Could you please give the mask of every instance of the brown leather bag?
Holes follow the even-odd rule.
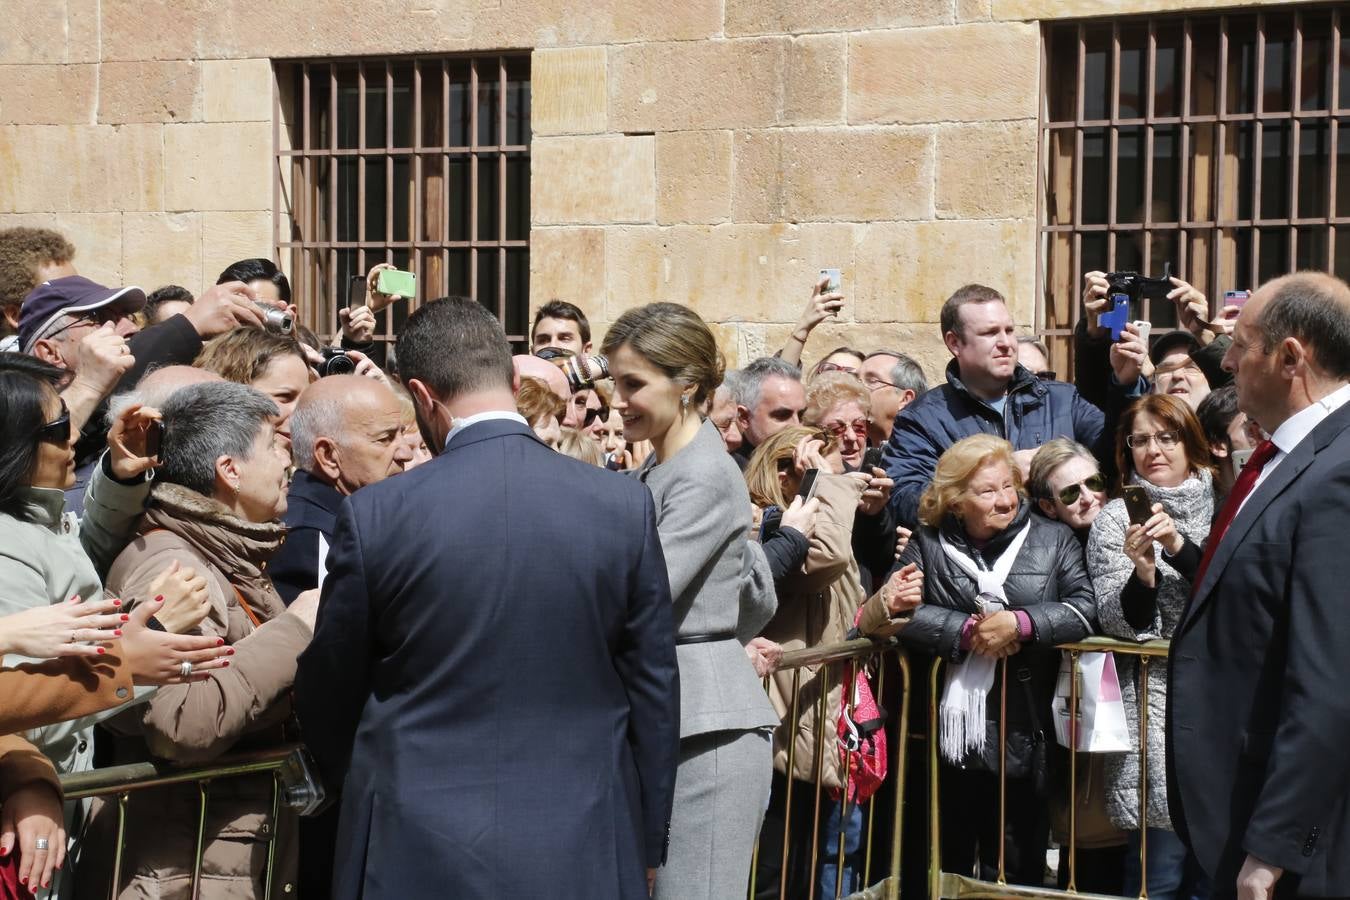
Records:
[[[1104,754],[1080,753],[1078,757],[1077,782],[1075,800],[1077,848],[1096,849],[1124,845],[1127,839],[1126,833],[1112,824],[1106,810],[1106,780]],[[1067,763],[1064,768],[1062,790],[1056,791],[1052,813],[1052,831],[1056,841],[1063,848],[1067,849],[1069,840],[1068,774]]]

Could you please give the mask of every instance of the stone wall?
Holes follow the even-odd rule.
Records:
[[[50,225],[66,231],[76,244],[80,271],[97,279],[154,286],[172,280],[198,290],[234,258],[270,254],[272,227],[272,59],[532,48],[533,52],[532,307],[554,295],[575,301],[591,313],[599,332],[627,307],[660,299],[689,302],[717,326],[733,362],[774,350],[790,332],[819,267],[841,267],[849,300],[840,321],[823,327],[808,347],[808,359],[839,343],[907,348],[936,375],[947,359],[934,324],[943,298],[967,280],[1002,288],[1020,324],[1035,324],[1036,160],[1041,19],[1236,6],[1207,0],[455,0],[0,0],[0,187],[0,225]]]

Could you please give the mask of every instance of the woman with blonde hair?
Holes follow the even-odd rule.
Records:
[[[789,426],[759,444],[744,473],[753,503],[766,511],[766,531],[774,525],[773,510],[787,509],[807,468],[818,470],[813,493],[820,505],[805,559],[775,581],[779,608],[759,636],[789,651],[844,641],[865,598],[851,546],[854,514],[865,485],[861,479],[845,475],[838,444],[830,433],[803,426]],[[824,800],[818,809],[819,825],[809,811],[814,805],[815,742],[823,731],[830,744],[841,707],[842,687],[836,683],[830,688],[826,718],[820,722],[815,702],[800,705],[795,722],[792,717],[794,682],[804,696],[814,696],[821,667],[771,673],[768,693],[781,722],[774,739],[774,785],[757,863],[756,892],[758,896],[778,896],[784,846],[791,863],[786,888],[788,897],[810,893],[809,882],[818,881],[818,895],[833,897],[841,880],[843,896],[859,890],[853,855],[861,844],[862,814],[857,802],[848,804],[846,821],[839,822],[844,803]],[[837,792],[844,786],[839,754],[827,752],[822,758],[821,784]],[[838,872],[837,852],[841,830],[845,834],[846,867]],[[810,868],[812,837],[817,834],[819,864],[814,872]],[[786,799],[792,793],[792,807],[800,811],[787,825]],[[790,742],[795,744],[792,772],[787,769]],[[824,374],[812,386],[827,378],[852,377]]]
[[[1053,738],[1051,704],[1059,668],[1058,644],[1080,640],[1095,630],[1096,604],[1078,541],[1069,527],[1031,513],[1009,442],[983,433],[959,440],[943,454],[919,505],[920,524],[897,564],[900,571],[923,572],[923,599],[899,633],[901,643],[915,654],[926,654],[947,664],[939,712],[940,790],[943,870],[995,881],[1003,843],[1008,881],[1039,886],[1043,878],[1048,830],[1047,741]],[[883,632],[897,610],[880,594],[867,602],[860,625],[865,633]],[[1000,725],[1006,724],[1006,830],[999,835]],[[1000,710],[1006,700],[1006,720],[1000,723]]]
[[[745,892],[754,845],[768,797],[772,769],[771,734],[779,722],[743,646],[770,620],[776,605],[768,564],[758,544],[750,541],[751,505],[742,474],[725,450],[719,431],[699,414],[723,377],[724,363],[712,332],[690,308],[673,303],[655,303],[626,311],[608,330],[602,347],[615,385],[612,408],[620,413],[627,440],[652,442],[653,451],[633,473],[651,489],[673,602],[680,681],[680,744],[668,855],[663,868],[653,872],[655,898],[729,898]]]

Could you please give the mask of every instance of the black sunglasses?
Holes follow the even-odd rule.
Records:
[[[588,428],[592,426],[598,418],[600,421],[608,420],[610,409],[603,407],[597,408],[588,408],[586,410],[583,422],[583,428]]]
[[[1069,485],[1059,491],[1058,497],[1063,506],[1069,506],[1077,502],[1084,487],[1091,492],[1103,492],[1107,486],[1105,476],[1100,473],[1095,473],[1084,480],[1080,483]]]
[[[64,400],[61,400],[61,415],[56,419],[39,427],[37,431],[37,441],[46,442],[64,446],[69,444],[71,436],[71,428],[69,412]]]

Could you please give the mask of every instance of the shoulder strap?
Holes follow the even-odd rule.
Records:
[[[212,567],[216,574],[218,574],[221,582],[229,587],[234,593],[243,611],[255,628],[261,627],[261,621],[245,598],[239,588]],[[142,533],[143,537],[159,532],[171,534],[168,529],[160,528],[154,528]]]

